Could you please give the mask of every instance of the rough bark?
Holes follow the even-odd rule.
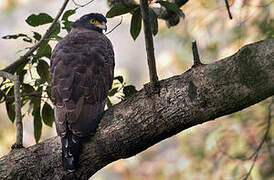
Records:
[[[252,105],[274,94],[274,38],[245,46],[232,56],[208,65],[202,65],[191,69],[181,75],[176,76],[163,80],[159,82],[160,89],[159,94],[153,94],[147,95],[145,90],[141,90],[133,96],[125,100],[106,111],[96,135],[85,144],[80,160],[81,167],[75,174],[69,174],[64,171],[61,166],[61,152],[60,139],[55,137],[28,148],[15,150],[0,159],[0,177],[6,179],[87,179],[97,171],[115,160],[132,156],[163,140],[188,128],[240,110]]]

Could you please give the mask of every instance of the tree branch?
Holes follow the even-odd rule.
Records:
[[[56,16],[53,21],[51,25],[41,39],[22,56],[17,60],[2,70],[3,71],[10,72],[17,67],[22,64],[26,63],[28,61],[28,57],[31,56],[34,51],[39,48],[42,43],[47,39],[48,39],[51,34],[53,33],[56,23],[62,14],[66,6],[69,1],[70,0],[65,0],[61,8]]]
[[[61,146],[59,137],[54,137],[28,148],[13,151],[0,159],[0,177],[7,179],[87,179],[100,169],[114,161],[123,158],[127,158],[136,154],[159,142],[188,128],[243,109],[274,95],[274,38],[273,38],[245,46],[232,56],[211,64],[196,67],[189,70],[183,74],[159,81],[159,85],[160,93],[148,97],[143,89],[138,92],[133,96],[110,108],[106,111],[96,134],[84,146],[80,159],[81,168],[75,173],[68,173],[63,170],[61,164]]]
[[[22,148],[23,146],[23,126],[22,121],[21,106],[21,102],[20,87],[20,83],[19,78],[17,75],[13,75],[9,73],[2,71],[0,71],[0,77],[8,78],[10,80],[14,82],[14,92],[15,104],[16,122],[16,143],[11,147],[14,148]]]
[[[192,67],[196,67],[200,65],[203,65],[201,62],[199,55],[197,46],[196,41],[193,41],[192,44],[192,49],[193,55],[194,63]]]
[[[232,19],[232,15],[230,10],[230,6],[229,5],[228,0],[225,0],[226,8],[230,19]]]
[[[248,180],[249,176],[250,176],[252,171],[254,167],[256,162],[259,155],[259,153],[262,149],[264,143],[267,143],[267,140],[269,136],[270,128],[271,130],[272,111],[273,108],[272,107],[274,103],[274,98],[272,98],[272,100],[269,105],[268,108],[267,124],[266,131],[264,134],[264,135],[260,143],[253,154],[250,157],[251,160],[253,157],[253,161],[251,166],[248,172],[243,178],[243,180]]]
[[[75,6],[82,7],[84,7],[93,2],[95,0],[91,0],[84,4],[80,4],[78,3],[74,0],[72,0]]]
[[[155,88],[158,83],[158,79],[156,67],[154,51],[154,47],[152,34],[151,27],[151,22],[149,13],[148,0],[141,0],[140,3],[141,12],[143,21],[145,38],[146,47],[147,59],[149,70],[150,81]]]

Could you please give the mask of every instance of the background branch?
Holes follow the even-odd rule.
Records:
[[[230,19],[232,19],[232,15],[230,10],[230,6],[229,5],[228,0],[225,0],[226,8]]]
[[[100,169],[114,161],[123,158],[127,158],[136,154],[146,149],[162,140],[174,135],[188,128],[243,109],[274,95],[274,38],[273,38],[245,46],[232,56],[211,64],[200,66],[193,68],[181,75],[172,77],[159,82],[159,94],[154,94],[148,98],[144,89],[141,90],[133,96],[110,108],[106,111],[96,134],[84,145],[80,160],[81,168],[75,173],[68,173],[63,170],[61,164],[61,147],[60,140],[57,136],[30,147],[10,152],[9,154],[0,158],[0,177],[7,179],[87,179]]]
[[[267,126],[266,131],[259,145],[256,149],[254,153],[250,156],[250,159],[254,158],[253,159],[253,161],[251,166],[247,174],[244,176],[243,180],[247,180],[249,177],[254,167],[258,157],[259,153],[260,152],[262,148],[264,143],[267,143],[267,140],[269,136],[269,133],[271,128],[272,112],[272,107],[274,103],[274,97],[273,97],[271,102],[270,103],[268,107]]]
[[[28,57],[31,56],[34,51],[39,48],[44,41],[54,32],[54,30],[56,23],[62,14],[66,6],[69,1],[70,0],[64,0],[64,2],[61,8],[48,29],[41,39],[32,47],[22,56],[17,60],[2,70],[3,71],[10,72],[17,67],[22,64],[23,64],[28,61]]]
[[[91,0],[84,4],[80,4],[78,3],[74,0],[72,0],[75,5],[76,6],[80,7],[84,7],[93,2],[95,0]]]

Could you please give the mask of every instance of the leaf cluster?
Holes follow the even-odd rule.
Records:
[[[52,48],[49,41],[58,41],[63,38],[59,36],[62,29],[67,30],[65,31],[70,32],[72,23],[74,23],[67,18],[76,13],[77,8],[66,11],[63,15],[61,21],[56,23],[53,32],[49,38],[44,40],[39,48],[28,58],[28,62],[20,65],[12,70],[11,73],[19,76],[20,84],[21,84],[20,88],[21,96],[22,96],[21,101],[22,106],[28,105],[28,110],[23,113],[23,117],[28,114],[32,115],[34,118],[34,136],[37,143],[40,140],[43,124],[52,127],[54,119],[54,113],[52,104],[50,100],[51,95],[50,89],[50,85],[49,64],[52,51]],[[14,123],[15,117],[14,92],[14,85],[8,80],[4,79],[0,85],[0,102],[5,102],[6,109],[10,120]],[[53,22],[54,19],[48,14],[44,13],[37,14],[32,14],[26,18],[25,22],[30,26],[35,28],[39,26],[46,25]],[[13,39],[20,39],[32,45],[38,42],[42,37],[42,36],[39,32],[33,31],[31,36],[23,33],[8,35],[1,37],[4,39],[10,40]]]
[[[115,97],[121,100],[128,98],[133,95],[137,92],[136,87],[132,85],[127,85],[124,81],[124,80],[123,76],[117,76],[113,78],[115,79],[114,80],[112,88],[109,92],[108,95],[109,101],[107,105],[109,107],[113,105],[109,99],[115,96]]]
[[[126,3],[122,2],[124,3],[118,3],[113,6],[107,13],[106,16],[107,18],[111,18],[125,14],[130,13],[132,14],[131,20],[130,33],[133,39],[136,40],[139,35],[142,28],[142,16],[139,4],[131,3]],[[169,12],[175,13],[176,14],[184,18],[185,15],[176,3],[172,3],[167,1],[159,0],[158,1],[154,2],[159,4],[163,7]],[[151,22],[151,26],[152,32],[154,36],[157,35],[158,31],[158,16],[155,12],[153,8],[149,8],[149,13]]]

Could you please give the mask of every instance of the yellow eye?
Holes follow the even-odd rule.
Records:
[[[95,24],[96,22],[96,20],[92,19],[90,21],[91,24]]]

